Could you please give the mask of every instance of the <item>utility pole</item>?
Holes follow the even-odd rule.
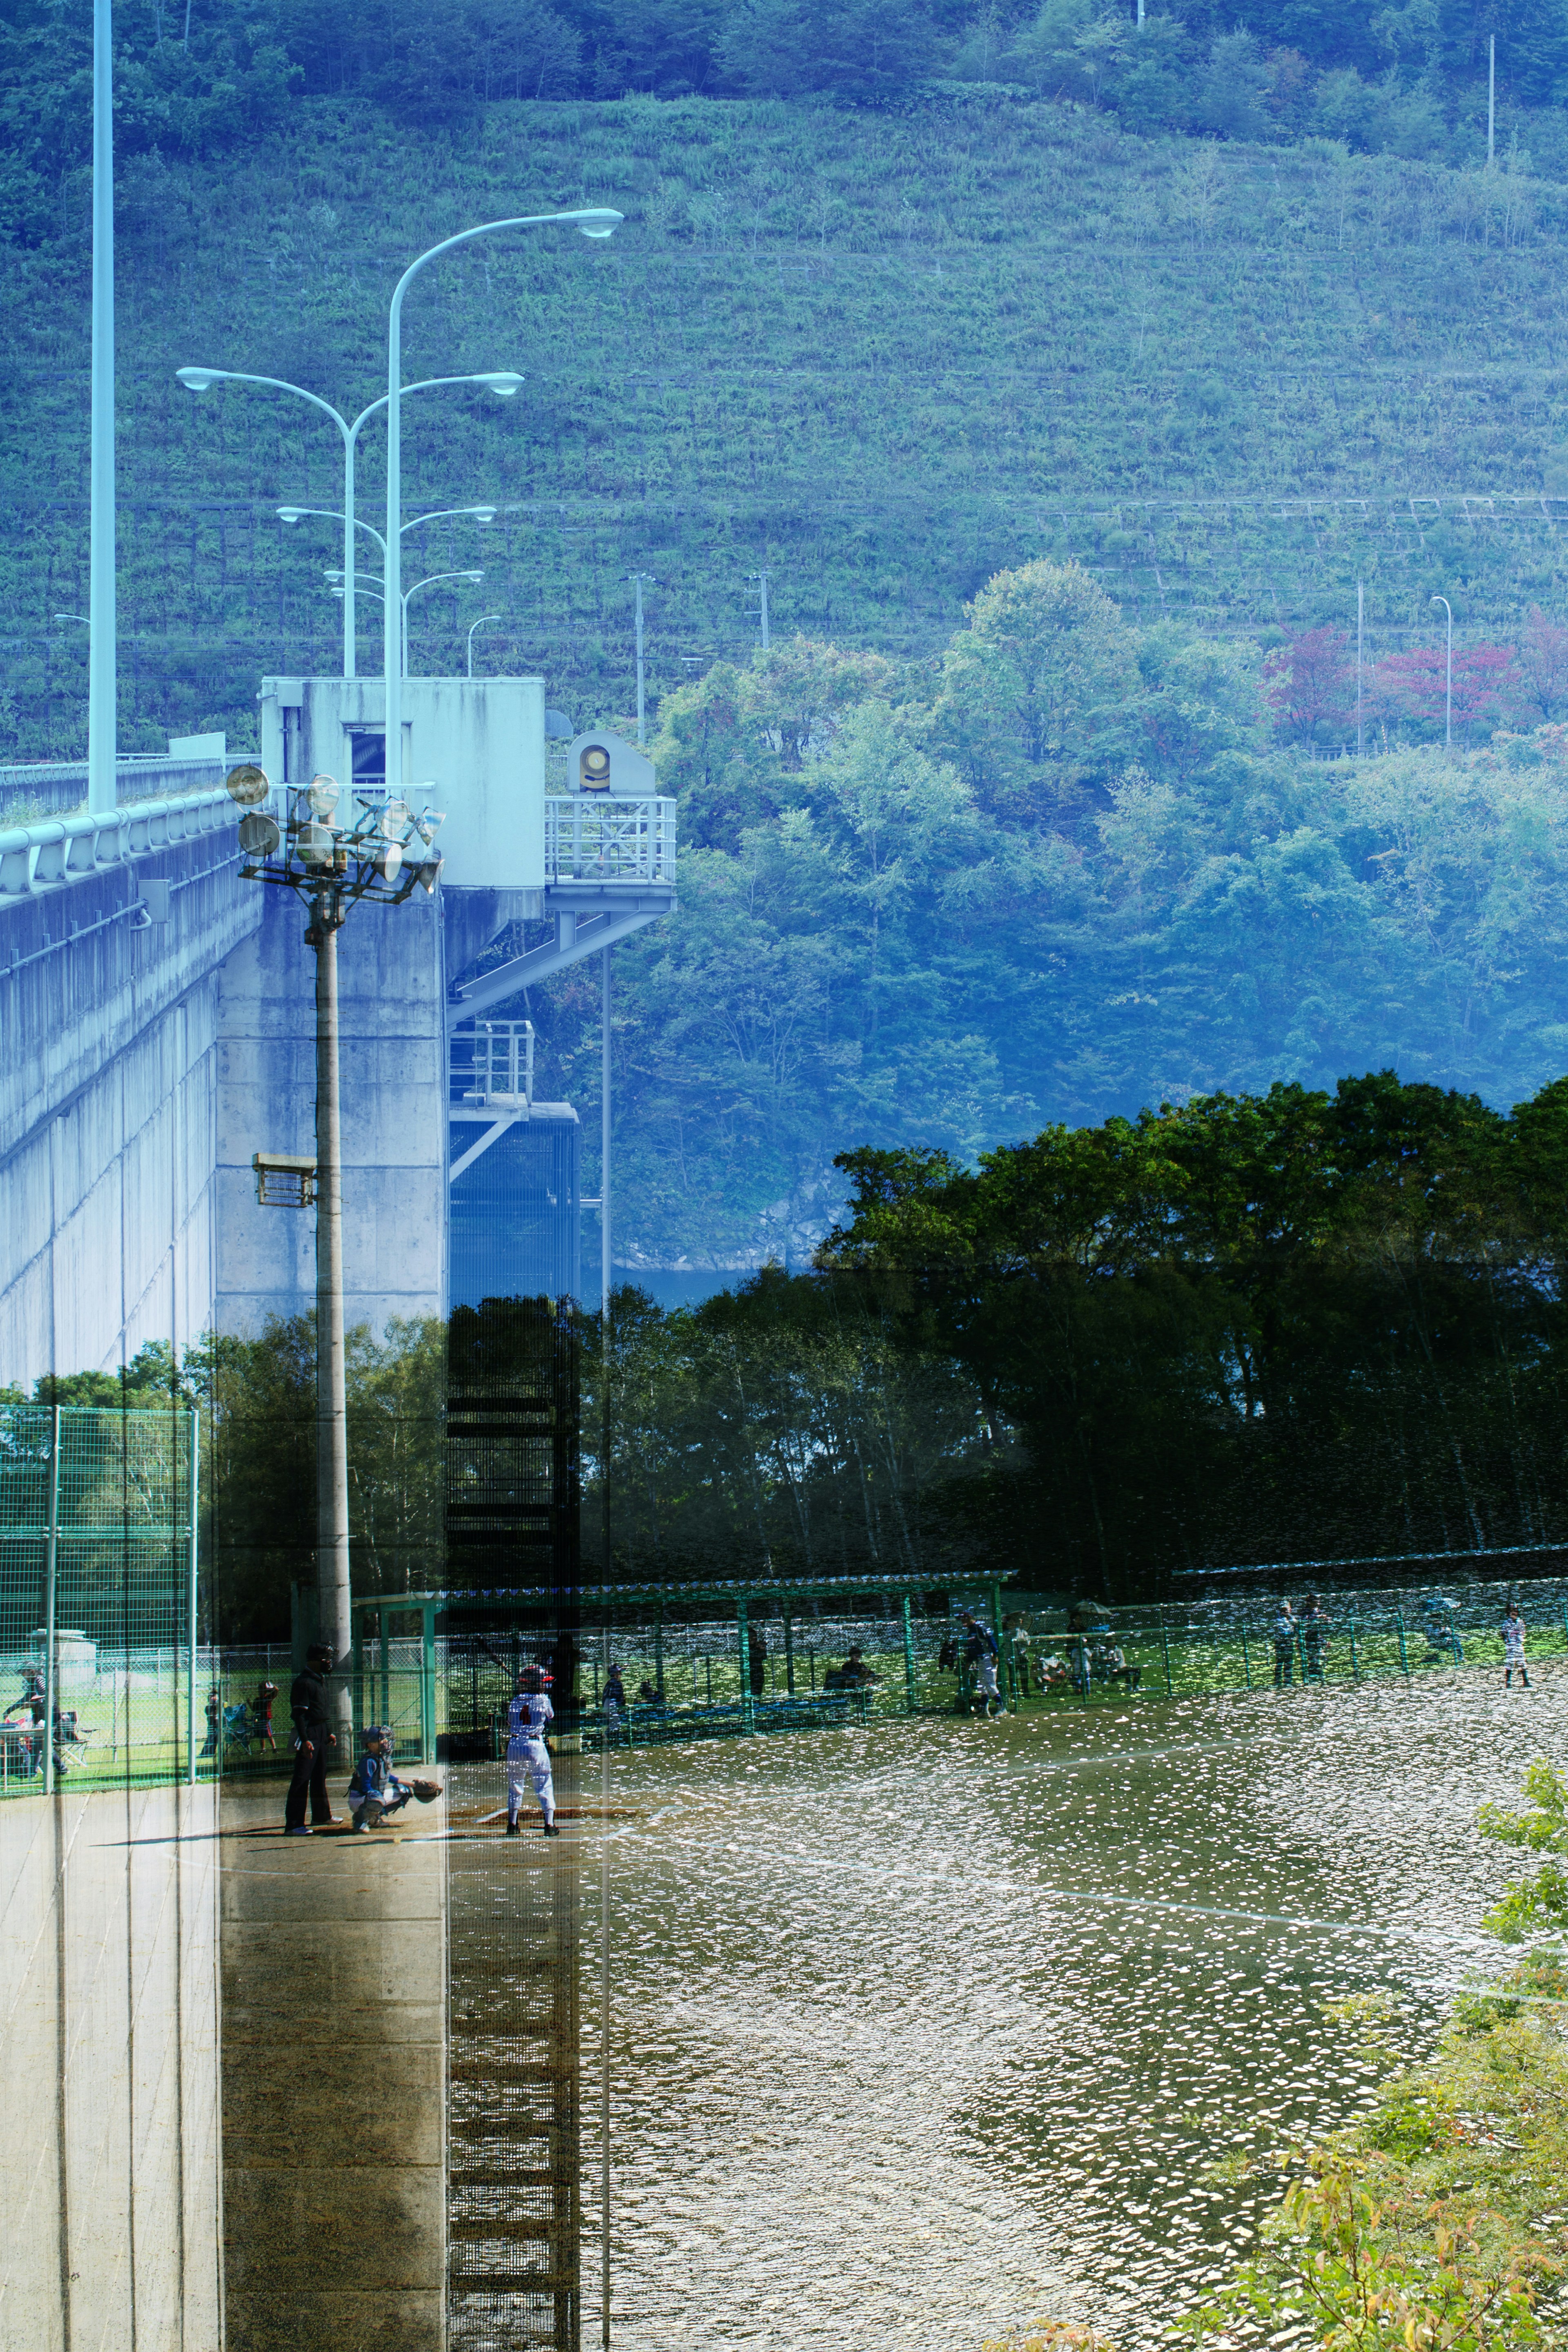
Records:
[[[635,585],[636,601],[635,616],[636,646],[637,745],[643,747],[646,740],[644,634],[644,613],[643,592],[645,583],[657,584],[655,576],[639,572],[629,575]]]
[[[1488,167],[1492,168],[1495,157],[1495,63],[1496,37],[1495,32],[1489,37],[1489,101],[1488,122]]]
[[[1357,656],[1356,677],[1356,713],[1358,757],[1363,754],[1363,664],[1364,606],[1363,583],[1358,580],[1357,588]]]
[[[761,648],[765,654],[770,648],[770,635],[768,593],[769,572],[765,569],[748,576],[758,583],[759,590],[759,608]]]
[[[111,0],[93,0],[92,251],[91,277],[89,592],[88,808],[92,814],[111,811],[117,803],[117,710],[113,176]]]
[[[601,1307],[607,1336],[611,1283],[611,1201],[610,1174],[611,1132],[611,1002],[610,951],[607,947],[601,951]]]
[[[284,1161],[294,1204],[317,1206],[317,1634],[343,1670],[353,1647],[346,1428],[337,937],[352,906],[362,900],[403,905],[418,886],[433,896],[443,863],[431,845],[439,819],[393,795],[383,805],[363,802],[353,825],[335,821],[342,793],[334,779],[318,774],[306,788],[285,786],[283,824],[270,814],[271,784],[262,769],[247,761],[232,770],[225,781],[231,797],[245,813],[240,822],[241,877],[289,888],[310,909],[304,939],[316,956],[316,1162]],[[346,1752],[352,1730],[347,1686],[339,1683],[333,1694],[339,1747]],[[268,1167],[258,1154],[258,1199],[268,1201]]]

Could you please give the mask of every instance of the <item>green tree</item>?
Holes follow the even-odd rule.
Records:
[[[1079,565],[1038,561],[994,576],[968,608],[968,625],[954,639],[943,667],[942,694],[933,716],[933,740],[960,767],[982,808],[1016,822],[1048,820],[1077,810],[1082,781],[1095,769],[1115,707],[1135,688],[1134,645],[1113,602]]]

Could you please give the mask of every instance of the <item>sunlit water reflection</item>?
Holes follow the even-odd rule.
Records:
[[[1323,2004],[1380,1989],[1401,1998],[1407,2046],[1425,2047],[1446,1993],[1496,1950],[1476,1926],[1515,1860],[1475,1837],[1476,1806],[1510,1792],[1534,1753],[1559,1753],[1566,1684],[1542,1672],[1527,1696],[1467,1673],[1402,1686],[1140,1705],[988,1725],[923,1721],[615,1758],[614,1801],[645,1810],[614,1843],[614,2342],[625,2352],[720,2346],[963,2348],[1029,2315],[1092,2319],[1128,2348],[1149,2346],[1205,2281],[1226,2275],[1276,2191],[1269,2179],[1216,2182],[1215,2165],[1342,2122],[1368,2094],[1366,2067]]]

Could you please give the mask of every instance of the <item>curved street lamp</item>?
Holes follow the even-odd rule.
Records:
[[[203,394],[215,385],[232,382],[277,389],[300,398],[331,418],[341,432],[344,453],[344,504],[341,518],[344,523],[345,564],[352,572],[355,497],[355,457],[359,434],[369,419],[389,404],[387,394],[375,400],[350,423],[332,404],[305,388],[281,379],[239,372],[188,365],[175,371],[177,379],[195,395]],[[513,371],[495,371],[424,380],[403,389],[409,394],[459,384],[476,384],[502,399],[515,398],[526,379]],[[354,601],[352,587],[344,605],[343,677],[356,676],[356,653]],[[302,512],[332,512],[337,510],[299,509]]]
[[[321,517],[348,522],[371,537],[384,554],[385,543],[381,532],[360,518],[350,518],[339,510],[287,506],[275,509],[279,520],[289,526],[308,517]],[[494,520],[498,509],[492,505],[477,505],[457,509],[438,509],[412,519],[401,526],[404,534],[433,520],[469,517],[485,525]],[[325,576],[346,583],[331,592],[343,600],[346,631],[349,614],[358,594],[374,594],[358,585],[358,578],[341,569],[328,572]],[[402,634],[402,654],[404,667],[406,672],[408,645],[405,610]]]
[[[1451,751],[1452,658],[1453,655],[1452,640],[1453,627],[1451,606],[1446,597],[1435,594],[1429,599],[1434,604],[1442,604],[1447,615],[1446,716],[1445,751]]]
[[[448,581],[480,582],[484,576],[482,569],[449,572],[427,577],[416,583],[402,593],[401,646],[403,674],[408,674],[409,652],[409,628],[408,607],[412,598],[423,589]],[[331,583],[342,583],[344,575],[335,568],[322,574]],[[346,591],[342,584],[333,584],[330,592],[334,597],[342,598]],[[375,601],[384,601],[378,592],[362,588],[360,593],[370,596]]]
[[[503,615],[498,614],[481,616],[469,626],[467,637],[467,677],[471,679],[473,676],[473,635],[479,627],[502,619]]]
[[[434,259],[472,241],[509,230],[541,226],[570,226],[597,241],[610,236],[625,216],[610,208],[584,208],[563,213],[512,217],[480,225],[443,240],[416,257],[403,272],[392,295],[388,314],[387,476],[384,627],[384,734],[388,786],[395,787],[394,764],[399,762],[402,741],[400,645],[401,577],[400,467],[401,464],[401,327],[404,299],[415,278]],[[345,569],[353,571],[353,552],[345,555]]]

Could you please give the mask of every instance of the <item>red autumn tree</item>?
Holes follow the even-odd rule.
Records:
[[[1517,680],[1515,648],[1492,646],[1455,648],[1452,664],[1452,723],[1455,733],[1467,740],[1473,722],[1500,711],[1502,696]],[[1440,728],[1445,720],[1447,689],[1447,646],[1439,646],[1387,656],[1377,665],[1376,678],[1388,703],[1409,716]]]
[[[1354,718],[1354,685],[1346,634],[1325,625],[1295,635],[1268,656],[1264,667],[1266,698],[1276,712],[1276,728],[1284,736],[1309,740],[1342,737]]]
[[[1538,604],[1530,608],[1518,655],[1518,677],[1511,701],[1515,715],[1537,722],[1551,721],[1568,715],[1568,626],[1550,620]]]

